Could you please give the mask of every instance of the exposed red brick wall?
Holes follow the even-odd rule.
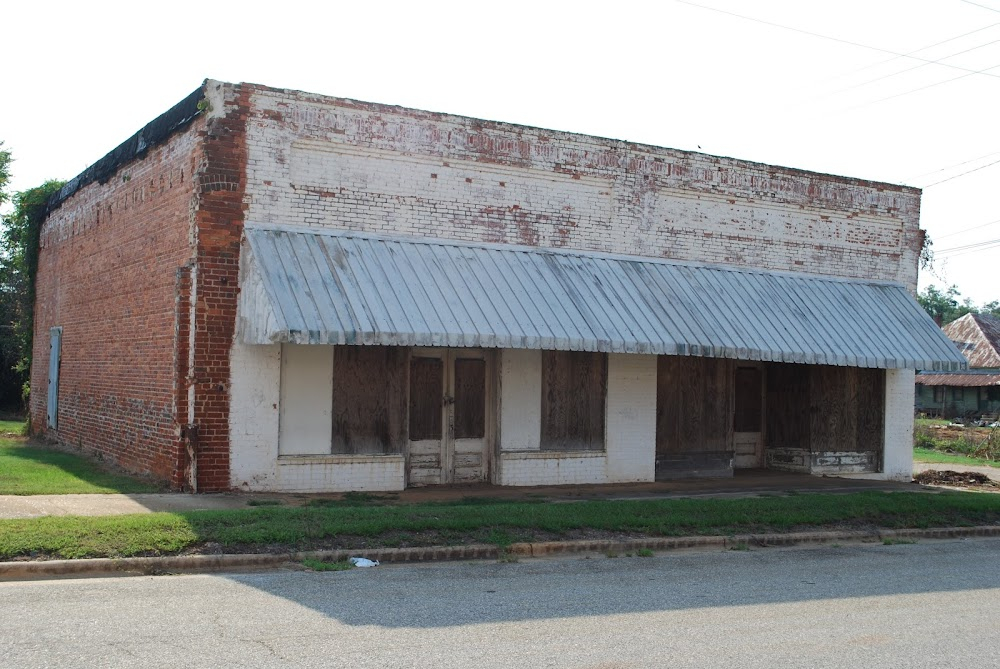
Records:
[[[106,184],[95,182],[83,187],[50,214],[42,229],[38,276],[30,410],[33,429],[59,441],[100,455],[128,469],[178,483],[179,431],[175,417],[176,311],[179,268],[191,260],[191,205],[195,196],[199,134],[205,122],[199,118],[191,126],[118,169]],[[59,387],[58,430],[46,430],[49,327],[64,327]]]
[[[235,328],[240,246],[243,225],[247,162],[246,158],[245,131],[249,110],[248,94],[239,86],[227,86],[223,91],[227,97],[222,115],[210,120],[203,139],[203,161],[198,179],[196,296],[193,381],[195,389],[194,423],[198,426],[197,445],[197,475],[199,491],[216,491],[230,488],[229,466],[230,355]]]

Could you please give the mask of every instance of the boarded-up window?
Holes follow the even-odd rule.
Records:
[[[440,358],[412,357],[410,364],[409,421],[409,439],[413,441],[426,440],[441,440],[442,434],[443,362]]]
[[[735,378],[735,395],[734,432],[760,432],[761,426],[762,393],[761,376],[760,369],[740,367],[736,369]]]
[[[466,438],[476,439],[485,437],[485,415],[486,365],[484,359],[469,359],[457,358],[454,363],[454,392],[455,438],[460,439]]]
[[[933,401],[940,403],[945,401],[945,387],[941,386],[935,386],[933,389]]]
[[[605,354],[584,352],[544,351],[542,357],[541,450],[557,451],[603,450],[605,433],[605,398],[607,378],[607,358]]]
[[[964,398],[964,388],[958,387],[954,387],[952,390],[952,396],[953,400],[958,401],[962,401]]]
[[[818,365],[770,364],[767,370],[766,434],[767,448],[796,448],[816,453],[858,451],[881,453],[883,441],[885,375],[883,370]]]
[[[711,358],[660,355],[657,360],[657,409],[656,452],[658,458],[679,453],[719,454],[732,452],[732,402],[734,373],[731,360]]]
[[[341,346],[334,351],[333,416],[332,452],[336,454],[385,454],[402,452],[406,406],[403,382],[406,351],[395,347],[363,346]]]
[[[797,364],[774,364],[768,366],[767,373],[766,408],[766,448],[777,448],[810,449],[810,387],[809,366]]]

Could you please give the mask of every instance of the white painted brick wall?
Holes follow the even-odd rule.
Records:
[[[912,477],[913,459],[914,371],[905,369],[886,369],[885,396],[885,423],[883,468],[882,477],[889,480],[909,481]]]
[[[282,457],[277,460],[278,480],[276,488],[286,492],[398,491],[405,488],[405,461],[403,455],[363,456],[337,455],[329,456],[298,456]]]
[[[607,469],[608,482],[653,481],[655,473],[656,421],[657,358],[653,355],[608,354],[608,376],[606,430]]]
[[[232,382],[230,417],[230,438],[231,486],[240,490],[298,492],[386,491],[403,489],[405,480],[405,463],[402,455],[372,456],[329,455],[330,431],[325,432],[326,454],[306,455],[279,455],[279,416],[281,412],[281,346],[247,346],[236,343],[231,354]],[[332,385],[323,384],[317,388],[315,375],[298,374],[286,380],[298,386],[286,389],[286,395],[299,402],[292,411],[332,405]],[[313,434],[311,440],[323,439],[321,435]],[[307,396],[307,402],[302,402],[303,395]]]
[[[542,352],[535,350],[521,350],[503,349],[500,356],[500,450],[509,451],[538,450],[540,446],[541,422],[541,366]]]
[[[656,387],[656,356],[609,354],[608,359],[608,381],[606,403],[606,447],[604,452],[578,453],[500,451],[500,484],[522,486],[653,481],[655,473]],[[501,411],[511,411],[510,415],[502,418],[504,424],[515,423],[527,408],[516,405],[501,406]],[[536,366],[529,366],[540,380],[540,355]],[[530,401],[539,404],[531,410],[540,411],[540,396],[533,395]],[[537,450],[540,430],[528,447]],[[503,360],[506,365],[508,352],[504,351]],[[526,363],[520,370],[530,369]]]
[[[244,490],[277,490],[277,462],[279,438],[279,416],[281,349],[280,345],[262,346],[251,346],[235,343],[231,351],[230,440],[230,480],[232,488]]]
[[[251,223],[329,227],[378,233],[570,248],[833,275],[894,280],[915,291],[917,258],[922,237],[918,229],[919,190],[656,147],[259,87],[251,96],[252,118],[248,127],[247,221]]]
[[[501,485],[516,486],[591,484],[607,483],[608,458],[605,452],[579,453],[533,452],[501,452]]]

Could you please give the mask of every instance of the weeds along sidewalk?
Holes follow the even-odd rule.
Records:
[[[450,502],[397,504],[372,496],[335,500],[316,500],[304,507],[260,506],[246,509],[90,517],[69,516],[0,520],[0,561],[239,553],[285,553],[299,551],[444,546],[490,545],[503,549],[513,544],[557,541],[637,539],[651,537],[724,536],[815,531],[1000,526],[1000,495],[947,492],[861,492],[845,494],[807,494],[729,499],[661,499],[583,501],[559,504],[546,501],[507,501],[483,498]]]

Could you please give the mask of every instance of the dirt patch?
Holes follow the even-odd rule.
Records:
[[[977,472],[961,472],[950,470],[926,470],[914,476],[914,480],[919,484],[955,487],[992,492],[1000,492],[1000,484],[990,479],[987,475]]]
[[[925,428],[934,438],[946,441],[956,441],[962,439],[967,439],[977,441],[982,441],[986,439],[990,436],[992,428],[971,426],[953,425],[932,425]]]

